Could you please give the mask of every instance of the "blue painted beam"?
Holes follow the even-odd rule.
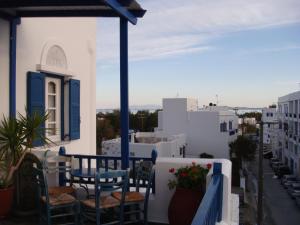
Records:
[[[20,18],[15,18],[10,21],[10,40],[9,59],[9,114],[12,118],[16,116],[16,63],[17,33],[17,27],[21,22]]]
[[[120,88],[121,122],[121,161],[122,169],[126,169],[129,168],[129,114],[128,91],[128,22],[126,18],[120,17]]]
[[[104,2],[117,12],[121,17],[125,18],[134,25],[137,23],[137,18],[128,10],[123,6],[116,0],[104,0]]]

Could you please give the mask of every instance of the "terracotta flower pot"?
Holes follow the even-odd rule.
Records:
[[[11,210],[13,202],[14,187],[8,187],[10,188],[0,189],[0,197],[1,201],[0,208],[0,219],[7,217]]]
[[[172,225],[190,225],[196,213],[204,194],[204,192],[200,189],[191,189],[177,188],[172,198],[169,206],[168,211],[169,224]]]

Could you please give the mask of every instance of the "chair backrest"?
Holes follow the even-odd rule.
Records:
[[[151,161],[140,161],[139,165],[137,169],[136,176],[136,191],[140,191],[139,190],[142,183],[145,188],[146,185],[146,192],[150,190],[153,180],[154,175],[154,171],[155,167]]]
[[[67,173],[71,171],[72,167],[72,157],[66,156],[54,155],[50,155],[52,151],[48,150],[44,153],[43,166],[44,170],[45,169],[47,173]]]
[[[46,202],[49,203],[48,188],[48,186],[45,171],[43,168],[38,168],[36,164],[37,163],[33,163],[33,173],[34,181],[36,182],[38,189],[38,199],[40,199],[40,197],[44,197],[46,198]]]
[[[124,202],[125,196],[125,194],[127,190],[128,184],[129,174],[128,170],[113,170],[104,172],[101,171],[97,172],[95,176],[95,195],[96,207],[100,208],[99,207],[99,199],[101,195],[101,193],[108,192],[110,193],[114,191],[121,191],[122,193],[122,198],[121,202]]]

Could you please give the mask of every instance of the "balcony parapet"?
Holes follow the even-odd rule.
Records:
[[[168,224],[168,207],[173,194],[175,190],[169,190],[168,185],[168,180],[173,179],[173,175],[169,173],[169,169],[172,168],[177,169],[184,166],[190,165],[194,162],[201,165],[205,166],[209,163],[211,164],[218,163],[222,164],[221,174],[223,178],[222,199],[221,205],[222,210],[221,221],[225,224],[231,224],[231,211],[232,213],[231,202],[232,197],[231,190],[231,161],[224,159],[210,159],[188,158],[158,158],[156,161],[155,188],[156,191],[154,195],[151,195],[149,203],[149,221],[159,223]],[[210,171],[207,176],[207,192],[211,187],[209,186],[213,178],[213,170]]]

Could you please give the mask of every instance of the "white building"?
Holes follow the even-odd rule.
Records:
[[[300,91],[298,91],[278,98],[278,113],[279,127],[278,148],[279,146],[278,154],[279,158],[287,165],[288,165],[294,174],[300,175],[300,139],[299,135],[300,129]]]
[[[268,150],[272,151],[274,156],[278,156],[278,126],[279,128],[278,119],[277,109],[274,107],[271,107],[267,108],[263,108],[262,111],[262,121],[264,122],[263,133],[263,141],[264,145]]]
[[[201,153],[207,153],[212,155],[216,158],[229,158],[229,148],[228,144],[236,139],[238,126],[238,118],[235,113],[228,110],[227,107],[213,106],[206,107],[205,109],[198,110],[198,101],[194,99],[180,98],[165,98],[163,101],[163,110],[158,113],[158,126],[153,133],[149,132],[138,133],[134,134],[136,138],[131,138],[130,147],[130,154],[133,156],[148,157],[153,149],[157,150],[159,157],[183,157],[184,154],[187,157],[194,157],[198,158]],[[120,139],[115,139],[102,142],[102,150],[105,155],[120,155]]]
[[[141,157],[150,157],[152,150],[156,150],[159,157],[183,157],[186,146],[186,134],[181,134],[169,136],[165,136],[162,132],[139,132],[131,134],[131,139],[129,144],[130,156]],[[113,140],[102,141],[102,154],[104,155],[121,156],[121,138],[111,139]]]
[[[161,130],[166,136],[174,135],[182,133],[186,134],[186,143],[187,141],[186,154],[189,157],[198,157],[202,153],[207,153],[212,155],[216,158],[229,158],[229,149],[228,144],[236,139],[238,126],[238,118],[233,111],[229,111],[226,107],[210,106],[199,110],[197,100],[184,98],[167,98],[163,100],[163,110],[159,113],[158,126],[158,130]]]
[[[25,113],[25,106],[30,111],[38,110],[40,112],[48,111],[50,115],[49,121],[45,124],[47,128],[53,128],[53,131],[48,133],[48,137],[58,145],[52,148],[57,150],[59,145],[65,145],[69,153],[96,154],[96,129],[95,125],[96,93],[95,87],[96,73],[96,18],[22,18],[21,23],[17,25],[16,62],[16,112]],[[9,56],[10,22],[0,19],[0,88],[1,92],[0,99],[1,104],[0,111],[0,115],[8,116],[10,107],[9,102],[10,96],[9,91]]]

